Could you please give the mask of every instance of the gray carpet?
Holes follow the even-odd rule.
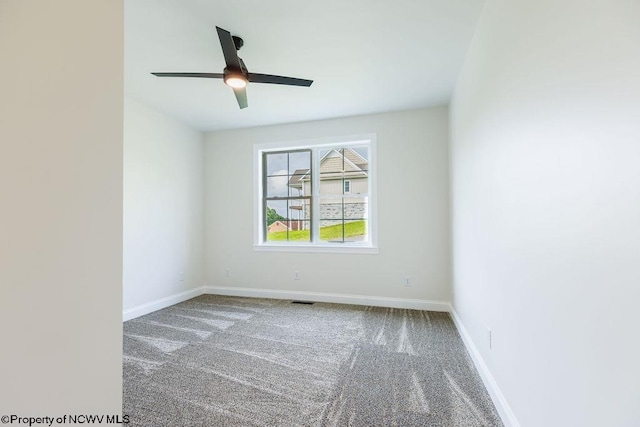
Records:
[[[293,304],[289,301],[205,295],[124,323],[124,413],[129,416],[131,426],[503,426],[448,313],[320,303],[310,305]]]

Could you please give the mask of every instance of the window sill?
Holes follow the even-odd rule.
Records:
[[[343,253],[366,254],[378,254],[379,250],[377,246],[338,245],[310,245],[276,244],[271,243],[269,244],[254,244],[253,248],[254,251],[277,252],[317,253]]]

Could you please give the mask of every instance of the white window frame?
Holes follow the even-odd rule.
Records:
[[[363,134],[307,140],[254,144],[253,149],[253,179],[254,183],[253,192],[254,201],[253,206],[253,248],[257,251],[351,253],[368,254],[378,254],[377,233],[377,164],[376,133]],[[303,149],[312,149],[312,171],[319,171],[319,161],[318,150],[329,148],[341,148],[358,145],[369,145],[368,198],[367,241],[361,242],[344,242],[336,243],[319,241],[319,222],[314,220],[312,224],[316,231],[312,235],[315,241],[309,242],[282,242],[264,241],[262,232],[263,216],[263,187],[262,183],[263,175],[263,153],[288,150]],[[319,178],[317,173],[312,172],[314,195],[313,199],[314,207],[314,212],[318,212],[320,198],[319,193]]]

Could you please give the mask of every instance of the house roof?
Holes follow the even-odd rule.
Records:
[[[299,188],[302,186],[302,179],[309,171],[309,169],[297,169],[290,178],[288,184],[290,187]]]

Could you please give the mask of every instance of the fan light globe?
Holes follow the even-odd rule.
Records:
[[[247,86],[247,80],[243,75],[233,74],[231,75],[225,76],[224,81],[227,85],[233,88],[243,88]]]

